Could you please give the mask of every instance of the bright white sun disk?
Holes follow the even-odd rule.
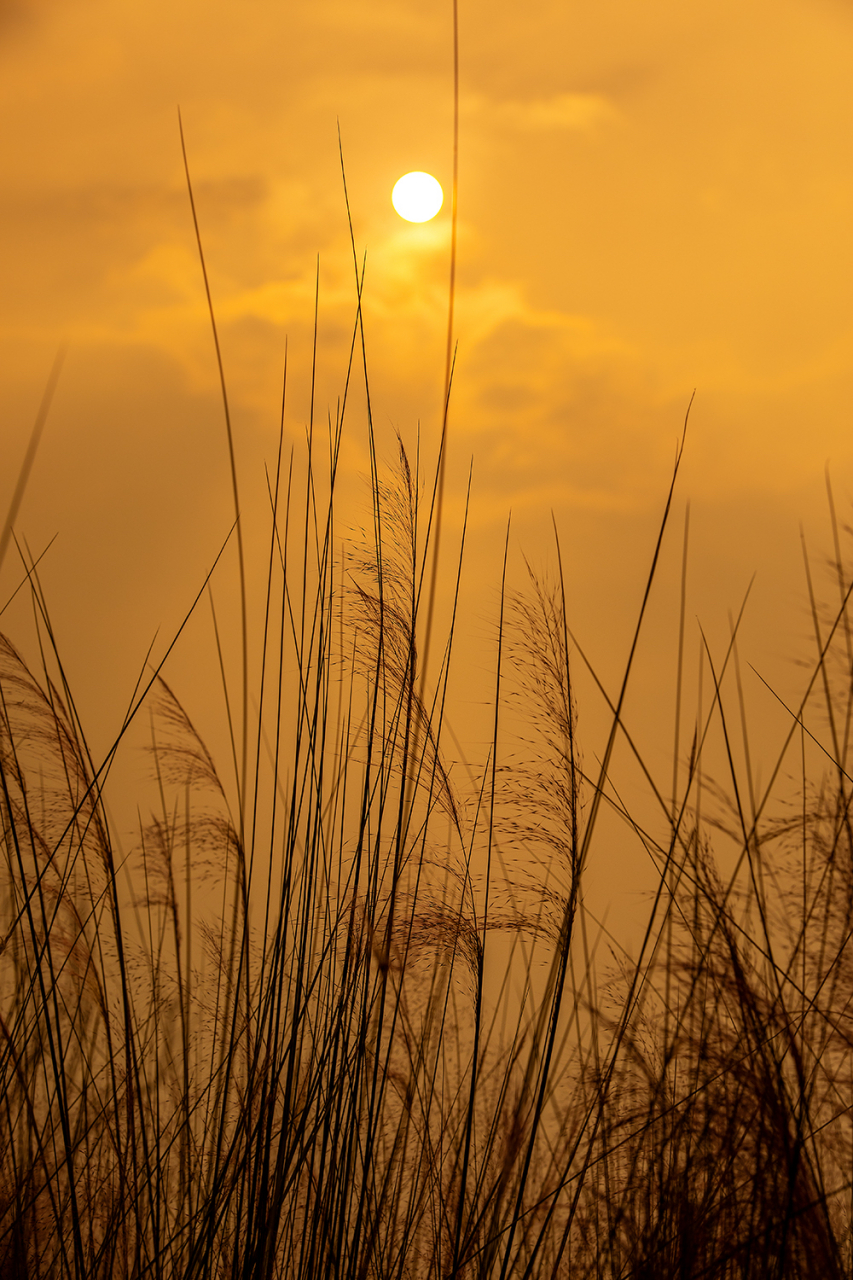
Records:
[[[395,185],[392,192],[392,203],[398,214],[407,221],[420,223],[428,221],[436,215],[441,207],[443,200],[442,188],[436,179],[429,174],[421,171],[415,171],[404,175]]]

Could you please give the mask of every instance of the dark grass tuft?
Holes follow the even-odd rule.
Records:
[[[3,838],[0,901],[0,1275],[7,1277],[336,1280],[571,1277],[737,1278],[850,1276],[853,1175],[853,841],[849,760],[853,667],[848,586],[833,509],[839,606],[824,617],[809,576],[817,657],[766,794],[733,761],[743,705],[731,709],[731,671],[740,686],[735,637],[722,662],[705,653],[714,698],[669,796],[645,771],[660,816],[655,832],[634,827],[660,875],[638,961],[619,957],[602,973],[582,895],[602,804],[621,806],[610,773],[622,712],[637,636],[612,713],[612,732],[595,777],[585,774],[569,660],[574,644],[561,580],[532,574],[525,594],[501,588],[492,744],[478,779],[463,791],[445,759],[443,741],[456,608],[432,686],[422,672],[436,503],[422,511],[422,479],[401,445],[393,473],[381,476],[371,433],[372,537],[340,552],[335,509],[344,398],[321,475],[312,423],[303,494],[279,463],[269,481],[271,519],[256,724],[250,727],[242,652],[238,716],[224,678],[236,801],[175,693],[158,670],[131,707],[149,712],[155,809],[141,819],[137,849],[120,855],[105,802],[114,750],[95,765],[66,682],[36,570],[24,557],[40,635],[37,664],[0,635],[0,809]],[[710,722],[723,739],[731,776],[715,789],[701,771]],[[822,772],[805,769],[811,732],[823,742]],[[670,491],[643,599],[646,608],[673,495]],[[714,857],[711,836],[735,852],[725,877]]]

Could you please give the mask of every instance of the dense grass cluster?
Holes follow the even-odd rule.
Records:
[[[573,646],[561,580],[532,579],[525,594],[501,587],[492,749],[470,794],[460,794],[444,757],[443,732],[454,622],[435,679],[427,686],[419,659],[438,506],[402,449],[390,480],[372,468],[373,538],[340,554],[334,514],[342,409],[321,477],[312,437],[303,495],[280,461],[271,482],[268,579],[255,728],[224,685],[236,783],[230,789],[159,670],[132,704],[153,712],[151,759],[160,806],[142,825],[137,849],[122,863],[104,802],[111,760],[93,761],[56,648],[35,565],[27,568],[42,644],[35,664],[0,636],[0,806],[3,846],[0,934],[0,1276],[15,1277],[369,1279],[474,1277],[831,1277],[851,1274],[853,840],[848,772],[853,656],[847,582],[837,553],[841,606],[828,623],[814,604],[816,660],[785,749],[803,739],[806,700],[822,700],[830,756],[820,783],[773,774],[783,812],[732,767],[727,804],[710,805],[700,763],[710,725],[731,741],[726,675],[735,643],[710,678],[712,708],[698,719],[675,796],[647,779],[659,806],[657,830],[638,831],[660,872],[640,959],[598,979],[581,892],[602,805],[619,805],[608,776],[634,651],[612,709],[612,728],[598,773],[587,777],[578,748],[569,659]],[[508,767],[500,715],[511,704],[526,718],[529,754]],[[724,880],[715,862],[709,833],[724,824],[740,856]]]

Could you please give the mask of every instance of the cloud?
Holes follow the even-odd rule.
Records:
[[[56,7],[56,0],[0,0],[0,50],[15,42],[16,37],[27,36],[36,30],[51,8]]]
[[[465,110],[479,115],[488,114],[489,119],[497,125],[520,132],[565,131],[587,131],[601,123],[616,119],[619,113],[611,101],[604,95],[588,92],[567,92],[525,101],[510,99],[499,102],[491,101],[480,94],[465,99]]]
[[[540,511],[567,505],[599,510],[629,510],[645,504],[667,475],[690,389],[665,387],[642,353],[619,338],[607,324],[588,316],[538,308],[521,287],[486,279],[472,289],[462,290],[458,299],[459,357],[457,383],[451,407],[451,429],[460,448],[474,452],[478,499],[477,520],[494,518],[510,506]]]

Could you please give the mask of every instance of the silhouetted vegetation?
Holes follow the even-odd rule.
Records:
[[[569,656],[574,652],[562,579],[532,576],[525,594],[501,586],[492,746],[478,781],[461,794],[444,754],[443,731],[455,622],[450,625],[438,678],[426,685],[419,663],[437,506],[401,445],[394,475],[372,474],[373,539],[339,553],[334,497],[346,398],[328,435],[328,466],[321,478],[312,429],[303,493],[280,456],[270,489],[269,567],[256,724],[223,685],[233,744],[234,794],[159,670],[132,704],[153,711],[152,767],[160,799],[127,862],[120,861],[103,797],[112,757],[93,761],[55,645],[36,566],[27,564],[42,646],[35,664],[0,636],[0,809],[3,827],[0,1025],[0,1273],[5,1277],[293,1278],[492,1277],[831,1277],[851,1274],[853,862],[848,771],[853,672],[848,583],[836,548],[840,606],[828,620],[814,602],[816,658],[785,747],[801,743],[806,700],[823,702],[828,756],[822,779],[782,775],[783,756],[765,795],[735,769],[715,800],[700,767],[710,723],[731,741],[726,680],[736,637],[718,671],[707,653],[711,708],[697,720],[676,796],[648,781],[659,806],[659,829],[639,832],[660,873],[640,958],[597,978],[582,898],[602,804],[619,804],[608,780],[633,648],[600,767],[587,775],[579,747]],[[499,714],[510,705],[527,727],[510,768]],[[712,833],[740,852],[724,879],[712,850]],[[534,953],[547,978],[512,992]],[[647,582],[651,588],[672,499],[671,489]],[[505,989],[488,957],[510,954]]]

